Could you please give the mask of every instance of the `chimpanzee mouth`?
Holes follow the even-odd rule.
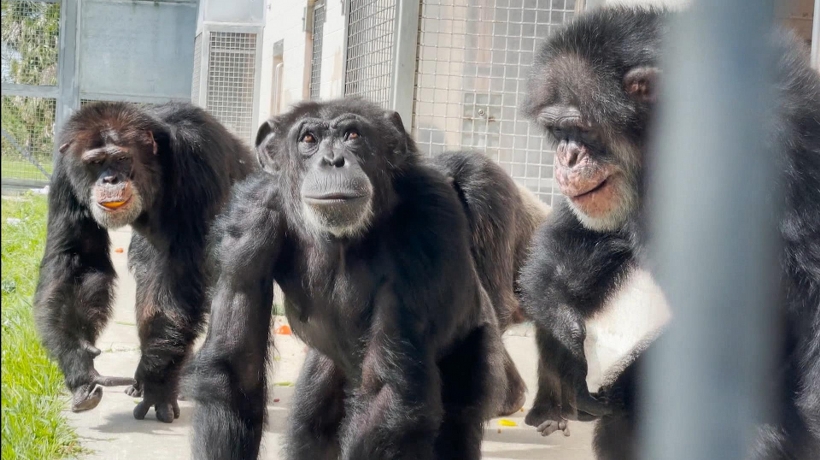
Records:
[[[339,192],[313,196],[304,196],[305,201],[310,202],[317,203],[338,202],[351,201],[359,199],[366,198],[366,195],[346,193]]]
[[[608,177],[591,189],[582,193],[578,194],[569,198],[573,200],[581,199],[590,196],[599,191],[603,189],[609,182],[609,177]]]
[[[132,195],[123,200],[115,200],[103,202],[98,202],[97,205],[101,208],[107,212],[115,212],[124,209],[127,204],[131,201]]]

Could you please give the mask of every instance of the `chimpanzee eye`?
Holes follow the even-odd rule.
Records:
[[[351,129],[346,132],[345,137],[346,140],[354,140],[359,138],[360,137],[359,133],[355,129]]]
[[[552,136],[556,138],[560,138],[564,136],[564,132],[561,128],[553,126],[552,126],[548,128],[548,129]]]
[[[307,143],[311,144],[316,142],[315,138],[311,133],[307,133],[302,136],[301,141]]]

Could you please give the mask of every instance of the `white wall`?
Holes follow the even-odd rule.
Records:
[[[345,17],[342,10],[342,2],[338,0],[327,0],[326,4],[327,8],[323,42],[321,76],[321,90],[320,95],[322,99],[342,98],[344,78],[343,74],[344,44],[345,39],[344,35]]]
[[[303,16],[305,8],[308,4],[308,0],[268,0],[265,28],[263,34],[263,51],[260,96],[259,124],[271,116],[270,110],[272,94],[271,92],[273,76],[273,43],[284,39],[283,56],[284,68],[281,110],[287,110],[290,105],[306,98],[308,94],[310,59],[310,37],[303,29]],[[339,5],[341,2],[332,0],[328,3]]]

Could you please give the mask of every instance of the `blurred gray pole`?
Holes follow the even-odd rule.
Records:
[[[814,5],[811,50],[811,65],[816,69],[820,70],[820,0],[815,0]]]
[[[755,431],[754,423],[769,412],[769,395],[763,388],[769,382],[775,340],[775,295],[777,286],[776,179],[776,151],[764,148],[773,108],[769,80],[773,67],[767,41],[774,9],[770,0],[695,0],[689,13],[674,23],[668,42],[663,78],[660,131],[655,147],[651,211],[652,248],[658,267],[658,279],[675,314],[669,329],[649,360],[648,378],[649,388],[644,404],[642,457],[647,460],[731,460],[745,458]]]

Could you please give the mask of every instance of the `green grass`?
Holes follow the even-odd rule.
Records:
[[[0,312],[2,321],[2,459],[52,459],[73,456],[81,452],[77,437],[61,412],[65,406],[62,375],[56,365],[48,359],[38,340],[33,324],[31,301],[36,284],[39,262],[43,254],[47,206],[45,197],[27,194],[15,199],[2,198],[2,308]]]
[[[48,179],[41,171],[28,161],[22,158],[10,158],[4,155],[0,159],[0,168],[2,168],[2,177],[10,179],[28,180],[47,181]],[[43,162],[41,166],[50,174],[54,166],[49,162]]]

